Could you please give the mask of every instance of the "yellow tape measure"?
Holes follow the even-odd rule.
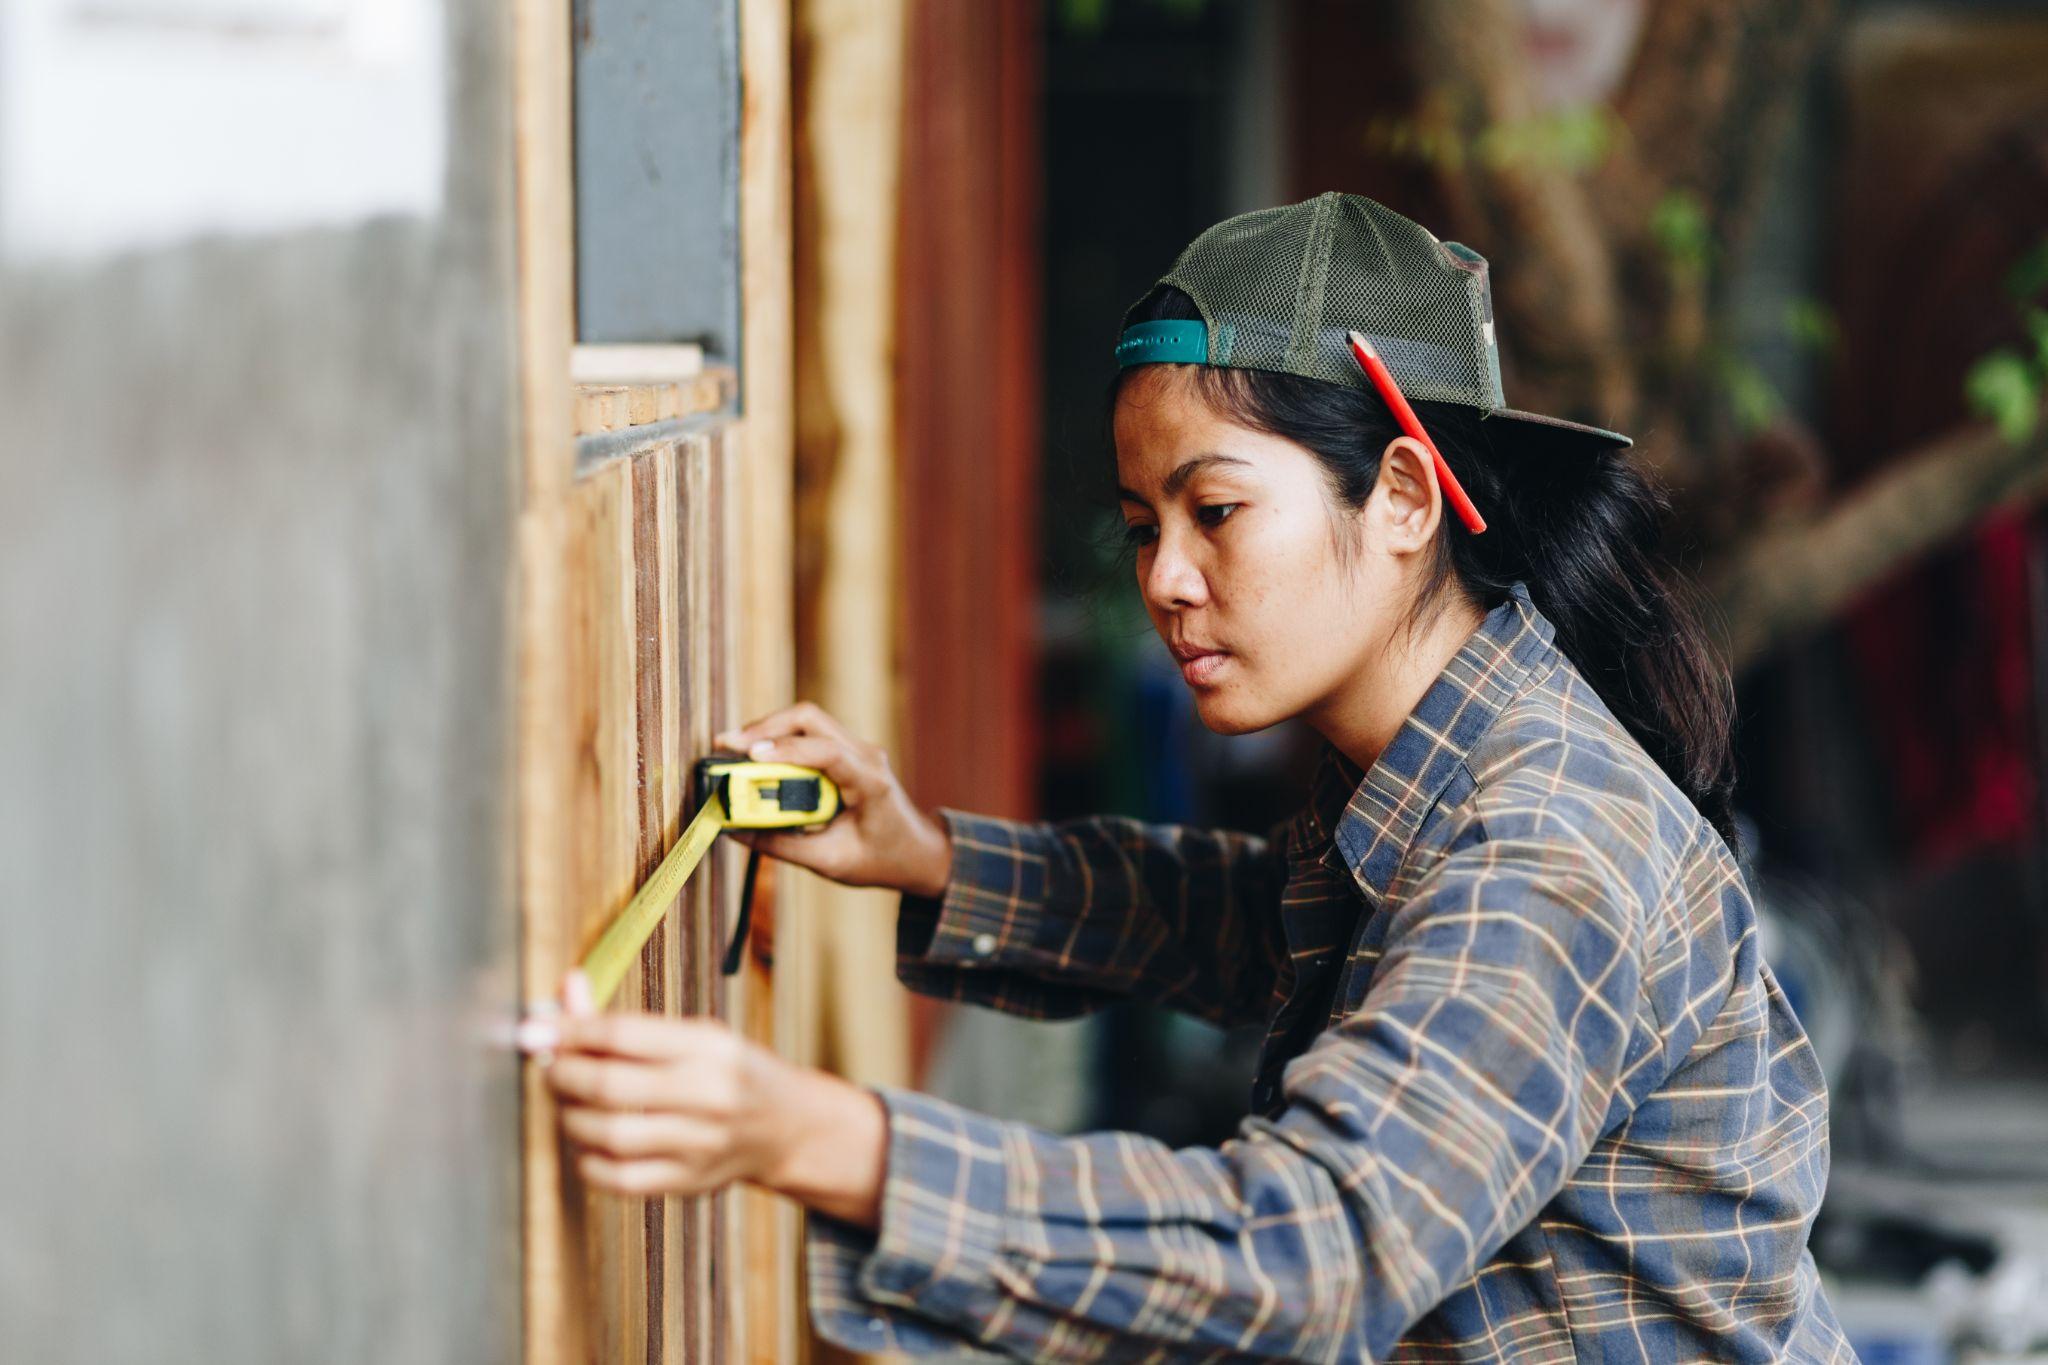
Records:
[[[603,1009],[705,854],[724,828],[771,830],[822,826],[841,810],[839,789],[822,771],[796,764],[752,761],[740,756],[712,755],[696,763],[694,788],[699,808],[674,845],[585,956],[580,966],[590,982],[595,1006]],[[760,851],[751,850],[737,923],[722,969],[728,975],[736,971],[747,930]]]

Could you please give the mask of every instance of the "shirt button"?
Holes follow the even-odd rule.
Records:
[[[995,951],[997,942],[994,934],[983,932],[976,935],[972,942],[972,949],[977,955],[987,956]]]

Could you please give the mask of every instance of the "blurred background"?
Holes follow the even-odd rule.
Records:
[[[1204,731],[1114,549],[1102,397],[1117,320],[1199,230],[1227,215],[1336,188],[1377,197],[1492,261],[1510,400],[1627,430],[1674,496],[1671,553],[1710,589],[1737,672],[1744,856],[1768,930],[1769,955],[1821,1053],[1832,1090],[1833,1179],[1814,1250],[1866,1360],[2048,1359],[2048,857],[2041,790],[2048,683],[2048,540],[2038,499],[2048,481],[2040,423],[2048,337],[2048,8],[2009,4],[1693,4],[1652,0],[1541,0],[1475,5],[1059,0],[1041,14],[1043,406],[1036,813],[1048,819],[1103,810],[1261,831],[1295,807],[1310,746],[1285,728],[1228,740]],[[1075,1025],[951,1015],[930,1059],[932,1088],[1019,1116],[1147,1131],[1175,1144],[1214,1142],[1236,1128],[1259,1029],[1227,1034],[1166,1011],[1128,1005]]]
[[[481,1041],[577,943],[537,909],[532,850],[556,834],[529,740],[552,724],[535,671],[584,645],[534,628],[535,509],[637,451],[640,427],[733,451],[728,538],[681,551],[728,634],[677,651],[690,683],[690,735],[808,696],[885,745],[920,803],[1044,821],[1102,812],[1263,832],[1297,808],[1314,745],[1292,726],[1226,741],[1202,728],[1119,553],[1105,400],[1120,317],[1198,232],[1227,215],[1336,190],[1366,193],[1490,259],[1509,401],[1625,431],[1673,499],[1668,551],[1703,587],[1738,680],[1741,848],[1777,969],[1830,1081],[1834,1170],[1813,1250],[1866,1361],[2048,1360],[2048,3],[1927,0],[0,0],[0,1091],[0,1198],[0,1356],[56,1360],[505,1359],[517,1353],[536,1179],[513,1060]],[[1219,1142],[1247,1111],[1256,1039],[1136,1004],[1039,1023],[912,997],[892,980],[894,900],[768,872],[746,984],[703,1000],[797,1058],[1063,1130],[1136,1129],[1177,1145]],[[665,347],[660,412],[604,418],[628,388],[569,384],[571,345]],[[794,1245],[770,1241],[746,1288],[790,1346]]]

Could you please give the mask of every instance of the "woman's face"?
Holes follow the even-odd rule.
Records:
[[[1220,734],[1250,733],[1299,715],[1312,721],[1361,687],[1370,689],[1413,588],[1410,581],[1436,520],[1434,486],[1405,441],[1390,445],[1375,489],[1364,508],[1346,513],[1336,507],[1317,458],[1296,442],[1236,424],[1209,409],[1190,382],[1192,367],[1148,364],[1125,379],[1113,418],[1122,515],[1135,547],[1138,584],[1156,630],[1175,653],[1204,725]],[[1189,650],[1216,651],[1206,657],[1186,658]]]

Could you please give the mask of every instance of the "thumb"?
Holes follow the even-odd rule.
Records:
[[[772,858],[800,863],[806,861],[798,850],[801,836],[789,833],[766,830],[729,831],[729,835],[750,849]]]

